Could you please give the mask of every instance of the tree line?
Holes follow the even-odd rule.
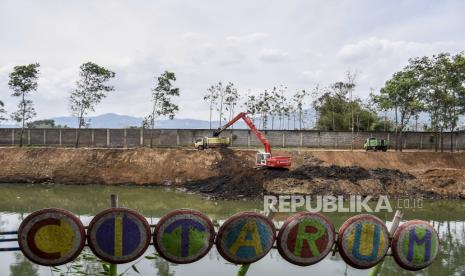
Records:
[[[369,98],[361,98],[353,93],[357,90],[357,73],[348,71],[344,79],[323,87],[317,85],[310,89],[301,89],[291,92],[286,85],[279,85],[259,91],[240,91],[233,82],[217,82],[207,88],[203,98],[209,109],[209,122],[211,130],[213,120],[217,120],[220,126],[230,120],[240,111],[246,111],[258,127],[263,130],[304,129],[310,128],[327,131],[394,131],[396,149],[402,150],[404,132],[408,130],[419,130],[418,122],[421,115],[428,115],[430,121],[420,126],[421,130],[433,132],[436,150],[444,150],[443,131],[453,132],[457,130],[459,117],[465,113],[465,58],[463,53],[452,55],[448,53],[441,53],[437,55],[411,58],[406,66],[396,73],[376,92],[372,87]],[[80,65],[79,78],[69,96],[69,104],[72,115],[76,117],[78,124],[78,133],[75,146],[79,145],[80,128],[89,126],[89,121],[85,119],[95,108],[114,88],[109,81],[115,77],[115,72],[91,62]],[[35,127],[47,124],[57,127],[48,120],[30,121],[37,115],[29,95],[36,91],[40,65],[36,63],[14,67],[9,76],[9,86],[13,92],[12,96],[18,98],[17,110],[10,117],[21,125],[20,146],[25,127]],[[180,95],[180,89],[175,87],[176,75],[172,72],[166,71],[157,77],[150,94],[152,107],[150,113],[144,119],[142,127],[154,129],[156,120],[162,117],[173,119],[180,107],[172,100]],[[0,120],[6,120],[4,103],[0,100]],[[450,150],[453,150],[454,135],[450,135]],[[314,110],[313,117],[308,115]]]
[[[88,127],[89,121],[85,119],[107,95],[109,92],[114,91],[114,86],[109,83],[111,79],[115,78],[115,72],[91,62],[80,65],[79,78],[69,96],[69,106],[71,113],[77,120],[78,127],[75,144],[75,148],[79,146],[80,133],[82,127]],[[26,127],[32,128],[44,125],[48,125],[52,127],[60,127],[55,125],[54,120],[42,120],[30,122],[37,114],[35,110],[33,102],[30,97],[38,88],[38,81],[40,70],[40,63],[34,63],[32,64],[15,66],[9,76],[8,84],[13,93],[10,95],[19,99],[17,110],[11,113],[10,117],[15,121],[21,125],[21,129],[19,143],[19,147],[23,146],[23,135]],[[176,78],[174,73],[166,71],[157,78],[157,82],[151,93],[152,111],[144,120],[143,127],[154,128],[154,122],[158,117],[167,116],[172,119],[179,108],[172,100],[172,96],[179,96],[179,89],[173,87]],[[0,100],[0,121],[6,121],[4,103]],[[152,147],[152,138],[150,144]]]

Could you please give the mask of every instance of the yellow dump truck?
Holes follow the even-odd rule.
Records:
[[[228,137],[200,137],[196,139],[194,143],[194,147],[199,150],[202,150],[208,148],[226,147],[230,145],[230,138]]]

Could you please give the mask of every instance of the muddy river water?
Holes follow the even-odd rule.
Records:
[[[166,213],[177,208],[192,208],[203,212],[216,221],[221,221],[240,211],[263,209],[263,201],[224,201],[208,200],[197,195],[187,194],[183,192],[154,187],[133,187],[121,186],[115,187],[90,185],[86,186],[69,185],[21,184],[0,184],[0,232],[16,230],[21,220],[31,212],[42,208],[51,207],[63,208],[79,215],[85,226],[91,220],[92,216],[109,206],[110,194],[119,194],[119,206],[135,209],[141,213],[153,224]],[[430,267],[414,274],[401,269],[391,257],[387,257],[380,275],[465,275],[465,201],[453,200],[424,200],[421,208],[404,208],[404,220],[419,219],[429,221],[438,231],[441,241],[441,248],[438,258]],[[369,270],[358,270],[346,265],[338,254],[328,256],[318,264],[306,268],[293,265],[284,260],[274,248],[265,258],[251,265],[248,275],[367,275]],[[213,275],[235,275],[239,267],[228,263],[213,248],[207,256],[195,263],[184,265],[174,265],[162,259],[141,259],[136,266],[142,275],[157,275],[161,276],[182,275],[196,276]],[[0,252],[0,275],[60,275],[47,267],[43,267],[32,264],[18,251],[13,252]],[[338,229],[342,223],[355,213],[334,213],[326,214]],[[101,268],[95,261],[89,260],[82,263],[83,267],[91,276]],[[375,214],[389,225],[394,214],[393,212],[383,212]],[[133,263],[118,266],[118,271],[122,272],[128,269],[127,275],[140,275],[130,268]],[[0,248],[17,246],[17,242],[0,242]],[[392,200],[392,206],[396,209],[402,207],[397,200]],[[151,245],[145,254],[150,255],[154,253],[154,249]],[[276,219],[283,220],[287,214],[279,214]]]

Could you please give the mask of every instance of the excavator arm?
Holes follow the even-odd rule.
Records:
[[[213,135],[215,137],[219,136],[221,132],[222,132],[229,127],[242,118],[250,129],[261,142],[263,143],[264,147],[266,153],[270,153],[271,155],[271,149],[269,141],[265,138],[265,137],[255,126],[252,120],[247,115],[247,113],[243,112],[241,112],[235,117],[230,121],[222,127],[216,130]]]

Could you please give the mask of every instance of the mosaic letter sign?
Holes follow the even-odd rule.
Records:
[[[402,268],[413,271],[422,269],[430,265],[435,259],[438,253],[439,247],[439,238],[437,233],[433,227],[427,222],[419,220],[414,220],[402,224],[397,230],[394,235],[391,247],[393,255],[396,261]]]
[[[91,249],[95,255],[103,260],[116,264],[129,262],[134,260],[141,256],[147,248],[150,242],[150,226],[144,217],[132,210],[124,208],[110,208],[96,215],[89,224],[88,235],[88,242]]]
[[[35,263],[46,266],[55,266],[64,264],[73,260],[79,255],[83,248],[85,243],[85,233],[83,225],[75,215],[65,210],[49,208],[37,211],[26,217],[21,224],[18,231],[18,240],[19,246],[24,255],[30,260]]]
[[[331,250],[335,240],[335,232],[334,227],[330,221],[322,214],[306,212],[302,212],[291,217],[286,220],[280,230],[277,241],[278,250],[282,257],[291,263],[302,266],[306,266],[314,264],[322,260]]]
[[[216,242],[216,246],[220,254],[228,261],[237,264],[249,264],[257,261],[265,256],[272,247],[276,236],[276,231],[273,222],[263,215],[253,212],[242,212],[231,217],[223,223],[218,232]]]
[[[358,215],[348,219],[340,228],[337,241],[340,254],[344,261],[355,268],[364,269],[372,267],[382,260],[386,254],[389,247],[389,233],[384,223],[378,218],[372,215],[362,214],[364,215]]]
[[[181,264],[190,263],[199,260],[209,252],[214,242],[215,232],[214,227],[210,219],[203,214],[197,211],[188,209],[180,209],[169,213],[160,219],[154,231],[154,244],[159,254],[164,258],[171,262]]]

